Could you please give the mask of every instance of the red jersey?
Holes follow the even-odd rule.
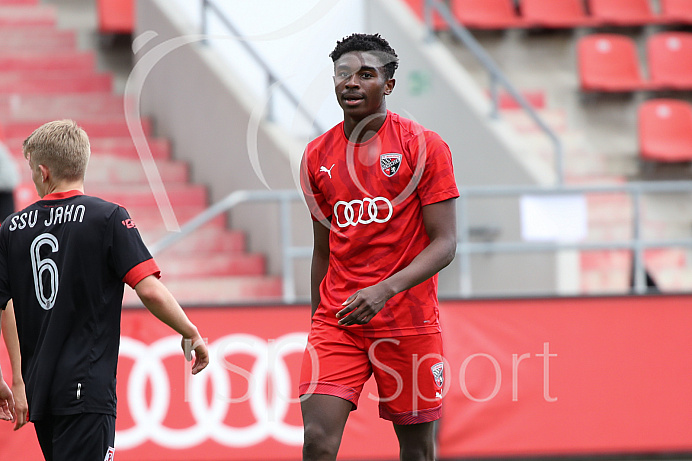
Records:
[[[301,168],[301,187],[314,220],[329,218],[331,225],[329,267],[320,287],[320,303],[313,319],[337,325],[336,313],[342,309],[342,303],[357,290],[376,284],[406,267],[430,242],[422,220],[422,207],[459,196],[455,181],[450,149],[439,135],[410,120],[388,111],[385,122],[376,135],[366,142],[355,144],[348,141],[343,130],[343,121],[307,145]],[[387,337],[440,332],[437,293],[437,274],[418,285],[395,295],[368,324],[345,327],[369,337]]]

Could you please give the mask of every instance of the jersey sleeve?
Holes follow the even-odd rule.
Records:
[[[8,233],[6,224],[4,223],[0,227],[0,309],[4,310],[11,297],[9,286],[9,275],[7,262],[8,256]]]
[[[301,162],[300,175],[301,188],[307,205],[310,212],[311,216],[314,221],[323,221],[330,218],[332,214],[331,209],[326,200],[324,195],[321,191],[316,183],[314,172],[310,158],[311,148],[308,146],[305,151]]]
[[[160,276],[160,270],[142,239],[136,226],[126,210],[122,207],[118,207],[114,213],[109,224],[111,229],[110,248],[110,259],[114,270],[118,277],[133,288],[142,279],[150,275]]]
[[[420,177],[417,189],[423,206],[458,197],[459,195],[454,174],[451,152],[448,146],[439,135],[431,131],[427,131],[422,137],[413,141],[411,148],[415,161],[415,175]]]

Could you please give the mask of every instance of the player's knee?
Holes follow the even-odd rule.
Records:
[[[305,425],[304,432],[303,461],[310,461],[335,460],[340,443],[341,437],[327,433],[323,428],[313,424],[313,425]]]

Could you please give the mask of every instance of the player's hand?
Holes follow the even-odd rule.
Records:
[[[336,318],[339,319],[339,324],[345,326],[363,324],[367,324],[384,306],[387,300],[393,296],[387,288],[381,284],[377,284],[358,291],[353,294],[342,304],[345,307],[336,314]]]
[[[194,362],[192,368],[192,374],[196,374],[203,370],[209,364],[209,353],[205,342],[198,334],[194,337],[190,338],[183,338],[181,346],[182,345],[186,360],[191,361],[192,359],[192,353],[194,350]]]
[[[24,426],[28,421],[28,406],[24,384],[23,380],[22,381],[14,382],[11,389],[14,397],[15,405],[15,423],[14,430],[17,430]]]
[[[5,382],[4,380],[0,379],[0,420],[11,421],[15,421],[15,407],[13,395],[11,390]]]

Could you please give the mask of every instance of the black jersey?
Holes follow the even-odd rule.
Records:
[[[22,374],[25,382],[31,420],[35,421],[50,415],[65,415],[81,413],[100,413],[116,415],[116,374],[124,282],[134,287],[144,276],[159,274],[158,268],[126,210],[118,205],[74,191],[52,194],[7,218],[0,227],[0,305],[5,306],[9,299],[13,299],[22,357]]]

